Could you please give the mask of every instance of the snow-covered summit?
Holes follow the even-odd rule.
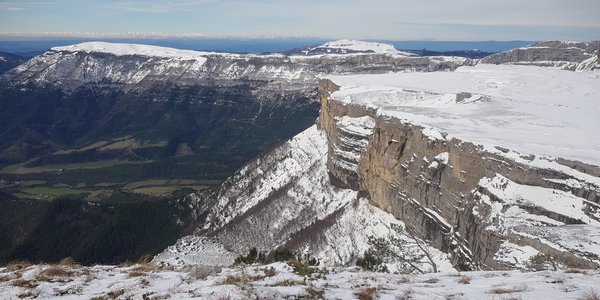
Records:
[[[56,51],[79,52],[94,53],[92,52],[111,54],[118,56],[135,55],[155,57],[172,58],[193,59],[204,58],[205,52],[202,52],[190,50],[184,50],[166,47],[138,44],[116,43],[99,42],[96,41],[92,42],[86,42],[68,46],[54,47],[50,50]]]
[[[328,42],[322,45],[312,48],[311,51],[328,49],[337,53],[341,53],[343,54],[347,53],[364,52],[380,54],[392,54],[408,56],[415,55],[413,54],[399,51],[393,45],[389,44],[356,40],[340,39],[342,40],[337,40]]]

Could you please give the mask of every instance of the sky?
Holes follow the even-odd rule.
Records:
[[[256,0],[252,1],[232,0],[128,0],[124,1],[110,0],[0,0],[0,35],[35,35],[60,33],[64,35],[89,35],[118,34],[126,36],[139,34],[186,35],[253,38],[276,37],[351,38],[357,39],[470,41],[483,40],[563,40],[586,41],[600,39],[600,0],[410,0],[372,0],[368,1],[348,0]]]

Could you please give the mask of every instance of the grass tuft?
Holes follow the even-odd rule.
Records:
[[[42,271],[36,275],[35,279],[39,281],[52,282],[63,282],[70,281],[73,272],[66,269],[64,266],[54,265],[55,266],[50,266]]]
[[[600,294],[593,289],[590,290],[590,291],[578,299],[583,300],[600,300]]]
[[[460,277],[457,281],[458,283],[463,284],[470,284],[471,282],[471,277],[464,275]]]
[[[355,294],[359,300],[373,300],[376,292],[378,290],[374,287],[368,287],[370,288],[365,288],[360,290],[360,291]]]
[[[32,263],[26,260],[23,260],[19,261],[15,261],[7,263],[4,267],[5,267],[7,272],[11,272],[19,270],[24,269],[32,265]]]

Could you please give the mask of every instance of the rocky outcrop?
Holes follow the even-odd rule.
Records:
[[[594,70],[600,68],[600,41],[583,42],[546,41],[532,44],[528,46],[514,49],[507,51],[491,55],[480,60],[481,63],[500,64],[511,64],[532,65],[548,67],[552,67],[569,70]]]

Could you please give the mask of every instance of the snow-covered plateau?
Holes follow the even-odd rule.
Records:
[[[416,275],[390,274],[360,271],[356,268],[313,268],[300,274],[286,263],[274,263],[269,265],[258,265],[228,268],[201,268],[197,267],[173,268],[150,265],[84,267],[71,265],[43,265],[0,268],[0,292],[3,299],[37,298],[42,299],[276,299],[598,299],[598,286],[600,274],[597,270],[585,270],[547,271],[524,273],[517,271],[475,272],[450,272]]]
[[[532,66],[478,64],[471,67],[461,67],[453,72],[415,73],[400,73],[362,76],[364,75],[329,77],[342,88],[331,96],[335,100],[377,108],[379,114],[397,118],[410,123],[434,128],[444,134],[446,139],[455,138],[476,143],[492,149],[496,146],[507,148],[526,155],[531,154],[559,157],[600,165],[600,122],[598,118],[600,112],[600,72],[566,72],[561,70]],[[432,138],[445,138],[434,132]]]

